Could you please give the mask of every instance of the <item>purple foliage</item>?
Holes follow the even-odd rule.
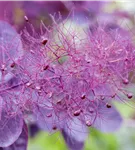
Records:
[[[21,100],[20,102],[18,98],[21,89],[19,87],[22,81],[19,74],[19,71],[17,71],[17,66],[15,65],[18,61],[22,57],[23,53],[22,45],[20,37],[13,27],[10,26],[7,22],[1,21],[0,22],[0,72],[0,146],[2,147],[6,147],[12,144],[17,140],[20,135],[22,131],[23,123],[23,115],[19,105],[20,105]]]
[[[0,124],[0,146],[2,147],[6,147],[10,145],[16,141],[20,135],[22,131],[23,122],[21,114],[19,115],[20,114],[13,116],[9,116],[11,115],[6,112],[4,111],[6,110],[2,110]]]
[[[88,9],[92,16],[93,14],[94,16],[101,12],[102,7],[107,3],[109,2],[103,1],[73,1],[73,3],[74,3],[76,7],[84,7],[82,8]]]
[[[10,146],[1,148],[1,150],[26,150],[27,149],[28,137],[28,132],[26,124],[24,123],[22,131],[20,135],[16,141],[11,145]]]

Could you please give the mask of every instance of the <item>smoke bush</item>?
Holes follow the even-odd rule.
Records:
[[[19,138],[23,140],[23,149],[25,150],[27,145],[27,137],[26,126],[23,122],[31,122],[29,115],[32,115],[32,119],[36,122],[41,129],[53,132],[60,130],[70,150],[83,149],[85,139],[87,138],[88,132],[88,127],[94,127],[104,132],[112,132],[117,130],[120,126],[122,122],[122,118],[119,113],[114,107],[112,103],[114,101],[128,102],[134,96],[131,91],[128,90],[129,85],[133,84],[134,75],[135,59],[134,47],[128,34],[124,36],[121,35],[122,29],[118,28],[112,31],[106,31],[105,26],[101,25],[97,26],[93,32],[89,31],[89,24],[80,24],[79,20],[74,20],[73,18],[69,18],[63,21],[56,21],[52,15],[53,25],[47,28],[42,22],[41,25],[41,33],[36,33],[27,18],[27,21],[31,28],[32,32],[30,34],[26,29],[19,35],[7,22],[0,21],[0,65],[1,69],[0,74],[0,147],[8,147],[12,149],[14,142],[17,143]],[[20,148],[16,147],[17,150]]]

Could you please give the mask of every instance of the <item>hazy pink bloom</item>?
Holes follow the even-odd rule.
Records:
[[[126,86],[130,84],[131,81],[129,76],[130,72],[134,70],[134,60],[135,56],[134,52],[134,48],[128,35],[122,36],[120,30],[120,29],[107,32],[104,27],[100,26],[96,28],[94,34],[91,34],[88,28],[88,24],[82,24],[80,27],[79,23],[69,18],[59,24],[56,23],[53,17],[54,23],[52,28],[47,29],[45,34],[31,36],[25,29],[24,35],[26,50],[26,54],[21,62],[25,73],[29,80],[29,85],[26,91],[27,96],[28,99],[32,98],[32,109],[38,124],[41,129],[47,130],[50,132],[54,132],[60,129],[70,149],[74,150],[78,148],[82,149],[86,138],[87,138],[88,132],[87,128],[92,126],[104,132],[112,132],[117,130],[120,126],[122,122],[122,118],[116,109],[113,107],[112,102],[115,98],[120,101],[124,101],[128,100]]]
[[[73,17],[68,17],[65,21],[58,20],[59,24],[52,15],[53,25],[47,28],[42,22],[40,28],[41,32],[35,32],[33,27],[26,18],[27,25],[32,29],[29,33],[26,28],[21,34],[21,36],[7,23],[0,20],[0,65],[1,69],[0,74],[0,127],[0,147],[7,147],[11,148],[22,139],[22,147],[15,148],[26,150],[27,142],[27,129],[23,122],[26,120],[31,123],[29,116],[32,115],[32,118],[41,129],[53,132],[60,130],[70,150],[83,149],[84,143],[88,135],[88,127],[94,127],[104,132],[114,132],[119,128],[122,122],[122,118],[118,111],[114,107],[112,103],[115,100],[124,102],[130,99],[134,96],[131,91],[127,91],[127,87],[132,83],[133,77],[129,74],[134,71],[135,64],[134,61],[135,57],[134,48],[128,33],[123,35],[122,29],[118,28],[111,30],[106,30],[106,26],[100,25],[96,26],[93,33],[89,29],[89,21],[84,23]],[[8,127],[10,123],[10,129]]]

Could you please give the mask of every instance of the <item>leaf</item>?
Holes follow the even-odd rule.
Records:
[[[94,127],[103,132],[113,132],[115,131],[121,126],[122,122],[122,118],[118,111],[113,107],[109,108],[106,107],[106,105],[100,104],[98,110],[98,114],[96,119],[93,125]]]
[[[16,32],[16,31],[11,25],[4,21],[0,21],[0,60],[5,61],[2,63],[6,63],[7,64],[13,60],[15,61],[19,59],[21,56],[22,58],[23,52],[23,48],[20,35]]]
[[[19,137],[13,144],[8,147],[2,148],[2,150],[27,150],[28,138],[28,129],[26,124],[24,123],[22,132]]]
[[[83,126],[83,125],[79,119],[73,119],[72,121],[68,121],[66,126],[64,126],[66,127],[61,130],[63,131],[61,131],[66,143],[70,150],[82,150],[84,146],[85,141],[88,135],[88,132],[86,126]]]
[[[6,111],[3,110],[1,115],[0,126],[0,147],[5,147],[9,146],[15,142],[18,138],[20,135],[22,131],[23,123],[22,114],[17,114],[17,115],[12,117],[10,116],[9,115]]]

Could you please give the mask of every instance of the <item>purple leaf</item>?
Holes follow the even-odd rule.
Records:
[[[35,114],[37,118],[37,125],[38,125],[40,129],[51,132],[53,132],[53,126],[54,126],[56,121],[55,120],[55,115],[52,111],[52,109],[42,108],[40,106],[38,110],[40,111],[35,111],[38,113],[36,114]]]
[[[17,60],[21,57],[22,57],[23,53],[23,51],[21,39],[20,35],[16,32],[16,31],[11,25],[4,21],[0,21],[0,61],[1,59],[0,63],[4,63],[4,64],[6,63],[7,64]]]
[[[22,115],[20,114],[15,115],[17,116],[11,116],[13,117],[9,116],[9,114],[5,111],[3,110],[1,115],[0,126],[0,147],[6,147],[12,144],[17,140],[20,135],[22,131],[23,123]]]
[[[98,114],[96,119],[93,125],[96,128],[103,132],[113,132],[117,130],[120,126],[122,122],[122,118],[118,111],[115,108],[108,104],[109,105],[101,104],[100,103],[98,110]]]
[[[89,10],[89,13],[92,14],[88,16],[93,17],[100,12],[102,8],[107,2],[101,1],[74,1],[72,2],[76,5],[75,6],[80,8],[81,7],[86,8],[84,9]]]
[[[71,122],[71,120],[67,122],[66,126],[64,126],[66,127],[61,130],[63,131],[61,131],[65,141],[70,150],[82,150],[84,146],[84,143],[87,137],[88,133],[86,126],[83,125],[80,120],[76,119],[72,120]]]
[[[7,147],[0,149],[1,150],[26,150],[27,149],[28,139],[28,129],[26,124],[24,123],[23,129],[22,132],[19,137],[13,144],[8,147]]]
[[[65,123],[64,117],[65,117],[62,111],[60,112],[59,117],[59,119],[56,114],[51,107],[53,106],[49,106],[50,104],[49,105],[48,103],[48,107],[40,107],[35,108],[34,116],[35,115],[37,121],[37,125],[38,125],[40,129],[51,132],[55,132],[57,130],[55,129],[59,129],[62,128]],[[47,102],[46,105],[47,106]]]

